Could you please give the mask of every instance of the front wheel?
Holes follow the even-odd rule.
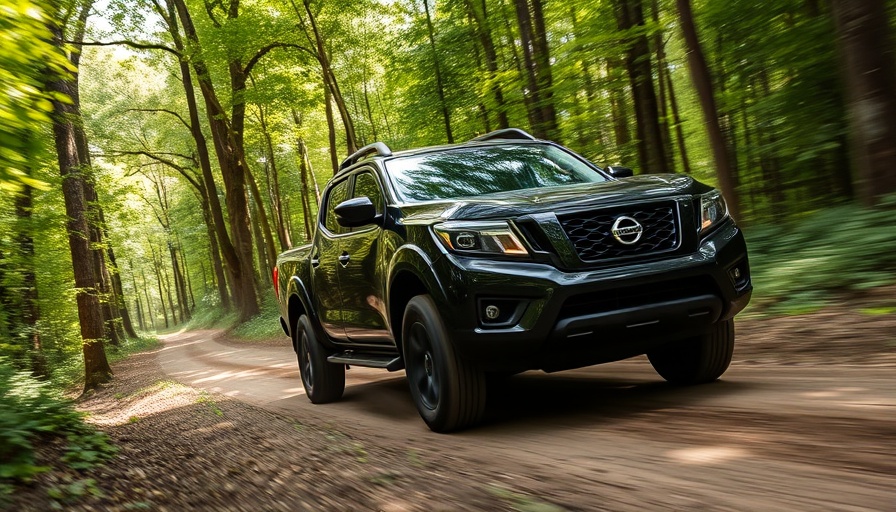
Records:
[[[457,354],[451,341],[450,336],[432,299],[427,294],[411,298],[406,308],[402,326],[402,336],[406,371],[411,393],[419,413],[430,429],[436,432],[447,432],[471,426],[479,422],[484,414],[486,395],[485,374],[476,365]]]
[[[345,365],[328,362],[326,351],[317,339],[315,332],[307,315],[301,315],[297,323],[296,346],[299,368],[304,388],[307,396],[312,403],[319,404],[331,402],[341,399],[345,386]]]
[[[729,367],[733,353],[735,334],[733,319],[714,323],[707,332],[701,335],[665,345],[647,354],[649,360],[657,373],[670,383],[684,385],[710,382],[718,379]]]

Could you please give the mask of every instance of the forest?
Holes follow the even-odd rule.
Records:
[[[394,149],[461,142],[498,128],[517,127],[570,147],[598,165],[625,165],[640,173],[686,173],[722,189],[732,214],[745,228],[755,272],[754,314],[785,314],[818,308],[844,294],[892,284],[896,275],[896,2],[881,0],[171,0],[0,0],[0,306],[0,373],[79,385],[87,391],[112,378],[108,354],[157,332],[208,325],[235,327],[249,336],[275,336],[279,330],[269,276],[279,252],[310,240],[322,188],[342,159],[367,143],[382,141]]]

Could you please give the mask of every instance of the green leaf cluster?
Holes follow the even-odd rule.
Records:
[[[35,443],[58,439],[65,439],[66,449],[61,461],[74,469],[90,468],[112,456],[116,450],[105,434],[86,424],[81,413],[77,412],[69,401],[49,382],[37,380],[26,372],[16,370],[6,357],[0,357],[0,483],[6,491],[10,490],[9,483],[28,482],[38,474],[48,471],[50,467],[39,464],[35,456]]]
[[[0,0],[0,189],[14,190],[24,183],[36,187],[42,186],[41,182],[30,177],[34,163],[44,150],[45,139],[43,135],[48,131],[53,100],[70,102],[70,98],[45,92],[44,82],[47,78],[63,72],[74,70],[64,55],[52,43],[48,24],[52,23],[49,15],[51,3],[44,0]]]

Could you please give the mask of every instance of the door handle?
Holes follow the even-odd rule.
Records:
[[[349,254],[345,252],[343,254],[338,257],[338,260],[343,267],[347,266],[351,258]]]
[[[310,262],[312,267],[316,268],[317,267],[318,267],[320,263],[320,259],[315,257],[316,258],[311,258]]]

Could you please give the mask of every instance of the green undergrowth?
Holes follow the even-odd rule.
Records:
[[[105,461],[116,452],[105,433],[84,422],[84,415],[76,410],[74,403],[66,393],[83,385],[83,363],[78,353],[54,363],[52,377],[47,380],[37,379],[6,357],[0,357],[0,508],[4,497],[12,492],[16,485],[27,484],[36,476],[60,466],[75,470],[89,469]],[[106,343],[107,356],[110,362],[118,361],[136,353],[147,351],[162,346],[157,338],[148,336],[123,340],[117,347]],[[59,448],[36,450],[41,446],[53,446]]]
[[[238,317],[235,311],[226,311],[218,305],[201,305],[193,312],[192,317],[184,327],[187,330],[210,329],[231,329],[238,324]]]
[[[265,296],[261,304],[261,312],[248,321],[236,326],[231,332],[234,337],[247,340],[261,340],[274,338],[284,336],[279,321],[279,311],[276,299],[272,296]]]
[[[260,312],[249,320],[241,324],[235,311],[226,311],[216,304],[198,308],[190,321],[186,324],[185,329],[189,330],[206,329],[221,329],[227,331],[232,336],[239,339],[250,341],[255,341],[275,338],[283,335],[279,323],[279,312],[276,300],[273,296],[265,296],[262,300],[260,306]]]
[[[88,469],[106,460],[117,451],[104,433],[85,423],[83,414],[76,410],[72,401],[65,398],[59,385],[51,381],[38,380],[25,371],[17,370],[7,358],[0,357],[0,505],[4,496],[10,494],[16,485],[30,482],[37,475],[51,470],[53,466],[45,465],[48,461],[39,460],[35,447],[57,442],[61,450],[61,463],[71,469],[76,470]]]
[[[799,314],[814,311],[840,300],[845,296],[856,296],[874,288],[896,284],[896,198],[892,198],[880,209],[867,209],[854,205],[832,207],[812,214],[798,221],[785,224],[750,227],[746,229],[754,289],[751,311],[764,314],[779,315]],[[892,303],[869,306],[877,312],[896,306],[896,297]]]

